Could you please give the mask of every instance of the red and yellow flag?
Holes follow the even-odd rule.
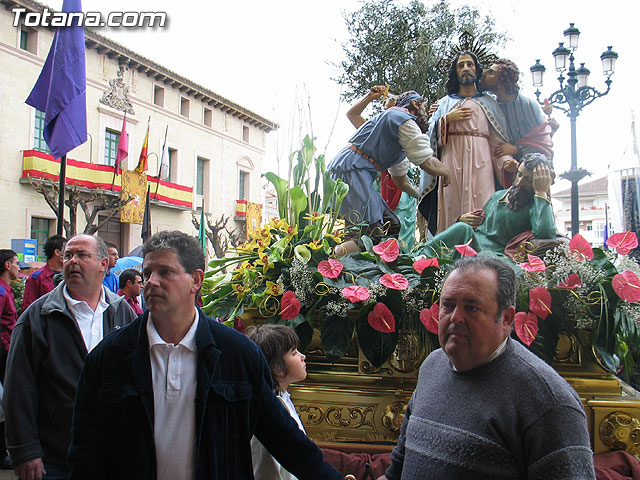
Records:
[[[149,125],[148,125],[145,137],[140,155],[138,164],[134,172],[141,173],[145,172],[148,168],[148,163],[147,159],[148,155],[148,145],[149,129]]]

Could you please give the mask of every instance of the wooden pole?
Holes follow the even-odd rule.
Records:
[[[66,154],[61,157],[60,162],[59,187],[58,210],[58,214],[57,235],[63,235],[64,221],[64,206],[65,194],[66,172]]]

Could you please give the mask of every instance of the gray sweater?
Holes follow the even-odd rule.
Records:
[[[466,372],[456,372],[442,349],[432,352],[421,367],[417,386],[407,408],[398,443],[391,456],[392,463],[386,473],[388,480],[447,479],[491,480],[502,479],[595,479],[593,459],[585,413],[577,394],[553,369],[516,341],[509,339],[504,353],[489,363]]]

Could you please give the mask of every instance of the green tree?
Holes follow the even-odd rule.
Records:
[[[452,10],[446,0],[441,0],[428,6],[419,0],[413,0],[407,5],[401,5],[395,0],[370,0],[353,12],[345,12],[344,17],[350,37],[344,48],[346,58],[337,65],[341,73],[336,80],[344,86],[344,97],[347,102],[365,94],[372,85],[389,83],[391,92],[398,93],[410,90],[416,90],[431,102],[444,96],[448,62],[453,46],[457,45],[461,34],[465,31],[475,36],[476,41],[488,50],[493,50],[506,42],[506,35],[495,31],[495,21],[489,16],[482,16],[478,10],[469,6],[462,6]]]

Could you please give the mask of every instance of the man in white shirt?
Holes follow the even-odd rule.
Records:
[[[126,301],[103,287],[102,281],[109,262],[107,248],[101,239],[88,235],[76,235],[67,242],[63,255],[63,267],[64,281],[53,290],[34,302],[22,314],[14,329],[8,360],[3,405],[5,409],[7,446],[17,475],[24,480],[57,479],[69,479],[66,455],[71,439],[71,424],[73,404],[84,358],[102,339],[104,335],[131,322],[136,317]]]
[[[272,391],[269,367],[259,348],[245,336],[204,315],[194,304],[203,279],[204,255],[196,239],[178,231],[157,233],[144,244],[143,256],[144,295],[148,311],[127,327],[108,338],[89,354],[80,380],[74,415],[72,444],[69,453],[72,479],[97,480],[154,478],[160,480],[253,479],[250,444],[254,434],[286,469],[302,479],[341,479],[342,475],[324,462],[321,452],[304,434]]]

